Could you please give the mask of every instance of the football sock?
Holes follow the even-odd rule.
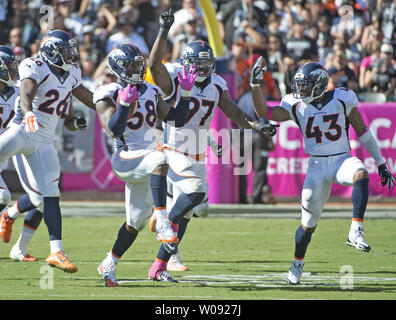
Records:
[[[25,218],[24,221],[24,225],[28,226],[29,228],[33,230],[37,229],[41,222],[43,217],[43,215],[41,211],[35,208],[36,209],[31,210],[27,213]]]
[[[41,222],[43,216],[42,212],[37,209],[33,209],[28,212],[24,220],[24,225],[21,233],[16,244],[20,247],[23,253],[26,254],[28,244],[33,236],[35,231]]]
[[[119,260],[122,256],[134,242],[138,234],[138,232],[133,233],[128,231],[126,227],[126,221],[121,227],[119,230],[117,238],[114,244],[112,250],[112,252]]]
[[[179,224],[185,215],[196,206],[201,203],[205,196],[205,193],[201,192],[196,192],[187,194],[184,193],[180,194],[171,210],[169,214],[169,219],[172,223],[177,224]]]
[[[296,232],[295,237],[295,251],[294,256],[299,260],[303,259],[305,256],[305,254],[313,232],[307,232],[303,229],[301,225],[300,225]]]
[[[187,228],[187,226],[191,219],[183,218],[180,222],[178,226],[178,231],[177,236],[178,234],[179,244],[182,239],[184,235]]]
[[[27,248],[30,241],[34,234],[35,230],[36,229],[31,229],[31,228],[25,225],[24,225],[22,229],[22,231],[16,243],[24,254],[28,253],[27,252]]]
[[[48,229],[50,241],[61,240],[62,232],[62,223],[61,212],[59,204],[59,197],[44,197],[43,201],[44,203],[43,217]]]
[[[162,261],[167,262],[168,262],[170,258],[172,255],[173,254],[177,253],[177,250],[176,250],[172,253],[169,253],[166,249],[164,244],[161,244],[160,248],[157,254],[156,258]],[[176,247],[174,248],[177,248],[177,245],[173,245]]]
[[[17,218],[24,213],[28,211],[36,208],[31,201],[29,195],[27,194],[23,194],[17,201],[13,206],[8,209],[8,214],[10,218],[15,219]]]
[[[353,211],[352,223],[358,225],[362,223],[364,218],[365,213],[368,201],[369,193],[368,185],[369,185],[369,178],[364,178],[356,181],[353,185],[352,197]]]
[[[55,253],[60,251],[64,251],[63,250],[62,240],[50,240],[50,249],[51,253]]]
[[[151,190],[155,207],[158,208],[166,208],[167,194],[167,176],[160,175],[156,174],[151,174],[150,181]]]

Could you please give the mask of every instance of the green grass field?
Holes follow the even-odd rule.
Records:
[[[183,260],[190,270],[186,272],[170,272],[180,282],[175,284],[148,281],[147,273],[159,247],[154,235],[146,228],[122,259],[117,268],[117,277],[120,282],[120,288],[105,288],[102,280],[95,269],[112,246],[124,218],[118,217],[64,217],[63,222],[64,250],[80,269],[76,274],[67,274],[57,269],[46,267],[45,260],[49,252],[48,236],[46,227],[43,222],[31,242],[30,253],[40,259],[37,263],[23,263],[10,260],[8,255],[21,230],[22,219],[16,220],[11,243],[0,243],[0,300],[125,300],[240,300],[323,299],[327,300],[364,299],[385,300],[396,299],[396,219],[370,219],[365,222],[366,238],[373,249],[370,253],[359,252],[345,244],[350,223],[350,219],[321,219],[307,252],[305,269],[300,286],[286,286],[285,279],[292,258],[294,247],[294,234],[300,219],[230,218],[193,218],[180,248]],[[345,281],[347,274],[339,271],[346,267],[353,272],[352,282]],[[53,288],[48,287],[48,277],[53,276]],[[339,284],[349,284],[348,289]]]

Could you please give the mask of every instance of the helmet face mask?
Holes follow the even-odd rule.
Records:
[[[118,46],[109,53],[108,60],[108,65],[113,73],[119,78],[125,82],[133,85],[137,85],[143,83],[145,78],[147,64],[145,59],[138,48],[132,45],[128,44],[124,44],[119,46]]]
[[[4,46],[0,46],[0,81],[4,83],[9,87],[13,87],[19,78],[18,68],[19,61],[15,55],[12,50]]]
[[[50,64],[54,66],[62,69],[65,71],[70,71],[73,65],[77,65],[79,61],[79,54],[78,45],[76,41],[71,38],[69,34],[61,30],[56,30],[49,33],[42,41],[40,48],[40,53],[44,60]]]
[[[291,88],[294,98],[300,99],[306,103],[310,103],[314,100],[320,97],[326,92],[329,78],[329,76],[325,69],[318,63],[311,62],[306,64],[305,64],[298,69],[295,75],[292,80]]]
[[[130,61],[126,63],[124,67],[126,71],[125,74],[124,78],[125,78],[130,81],[128,83],[134,84],[138,84],[144,81],[145,77],[146,69],[146,62],[143,56],[137,56],[134,61]]]
[[[198,83],[202,82],[209,76],[214,72],[214,68],[215,60],[213,52],[210,46],[206,42],[198,40],[189,44],[185,49],[182,56],[183,65],[188,69],[194,66],[198,72],[198,76],[196,80]]]

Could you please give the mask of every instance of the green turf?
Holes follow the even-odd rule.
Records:
[[[183,259],[190,269],[186,272],[170,272],[180,282],[176,284],[152,282],[147,279],[147,273],[159,247],[152,233],[145,229],[122,259],[117,268],[117,277],[121,284],[121,288],[105,288],[95,269],[112,246],[122,221],[120,217],[80,218],[63,218],[64,250],[80,269],[76,274],[67,274],[59,270],[46,267],[45,260],[49,251],[47,228],[42,224],[31,242],[30,253],[39,258],[39,263],[22,263],[11,261],[8,257],[9,251],[19,235],[23,219],[16,220],[11,243],[0,243],[0,300],[50,299],[63,300],[124,299],[145,300],[184,299],[200,300],[315,299],[396,299],[396,219],[370,219],[365,222],[366,238],[373,249],[369,254],[360,252],[345,244],[350,222],[346,219],[321,219],[307,252],[305,269],[300,286],[287,286],[284,280],[290,264],[294,248],[294,233],[299,223],[298,219],[223,219],[217,218],[193,219],[180,247]],[[349,265],[353,273],[353,288],[345,289],[339,285],[346,277],[339,269]],[[53,289],[49,288],[46,279],[53,271]]]

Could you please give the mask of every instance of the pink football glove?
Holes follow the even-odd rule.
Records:
[[[33,112],[30,111],[25,114],[26,121],[25,128],[25,132],[32,133],[38,130],[38,122]]]
[[[120,100],[119,103],[124,106],[130,107],[131,104],[137,100],[139,96],[138,93],[136,86],[131,87],[133,86],[130,84],[128,84],[125,88],[121,89],[118,90],[118,95]]]
[[[177,71],[178,76],[178,80],[182,91],[181,95],[184,97],[189,97],[192,89],[194,85],[196,79],[198,75],[198,72],[196,72],[196,68],[194,66],[190,67],[188,72],[186,72],[186,66],[183,66],[183,74],[178,73]]]

